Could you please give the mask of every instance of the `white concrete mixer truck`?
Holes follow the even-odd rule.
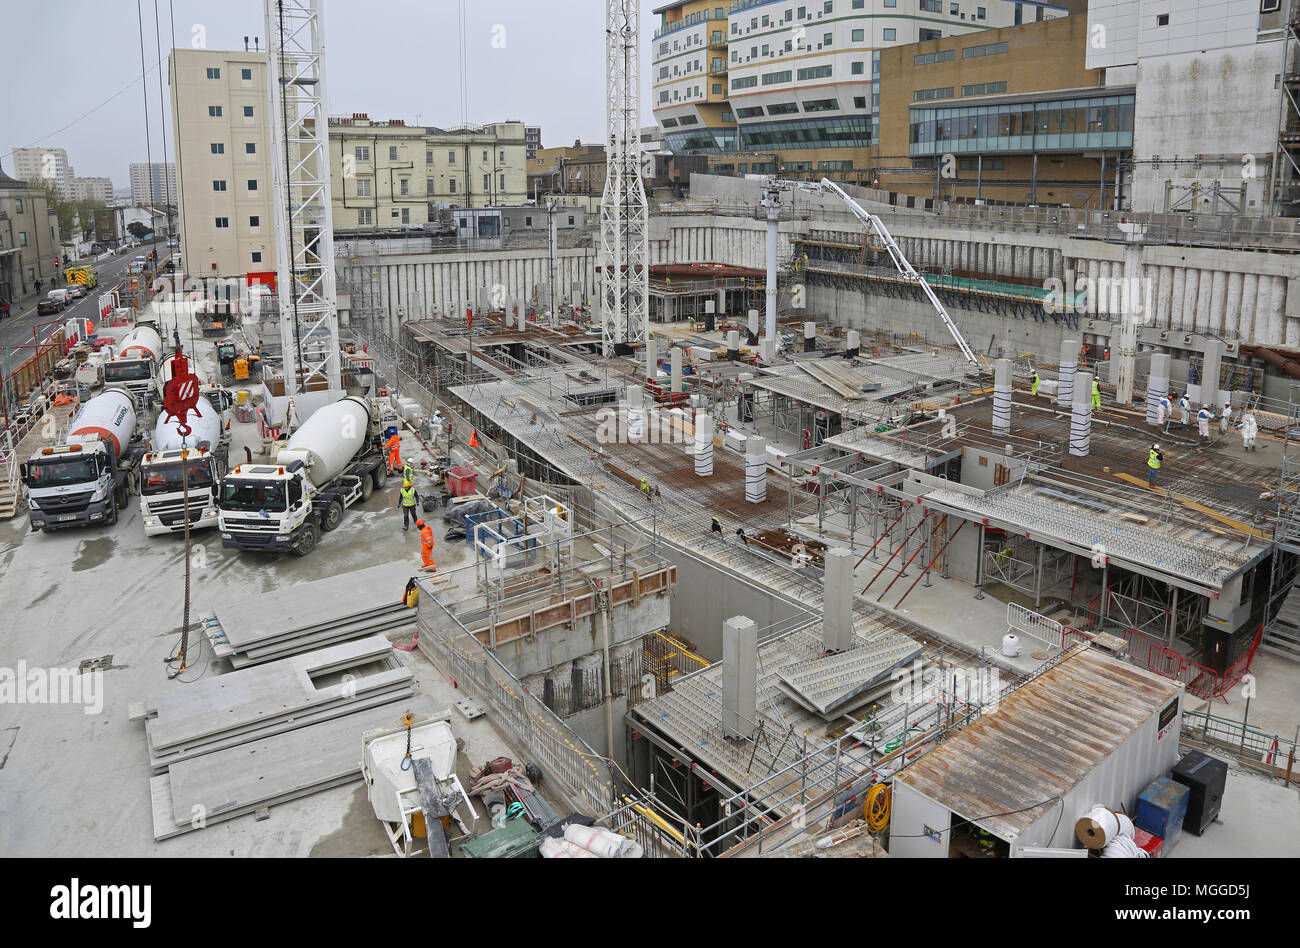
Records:
[[[220,483],[219,517],[223,546],[228,548],[309,554],[316,545],[322,532],[333,530],[341,522],[345,509],[382,487],[387,476],[381,445],[381,421],[377,405],[366,399],[350,395],[313,413],[296,431],[271,463],[247,463],[236,466]]]
[[[230,424],[233,417],[234,396],[230,390],[214,383],[200,361],[189,354],[185,354],[188,367],[193,375],[198,378],[200,394],[205,398],[218,417],[221,428],[221,441],[229,441]],[[173,376],[178,353],[172,348],[159,362],[157,374],[157,389],[160,398],[167,384]]]
[[[105,391],[85,403],[72,422],[61,445],[43,448],[22,467],[22,477],[27,490],[30,524],[35,531],[102,522],[116,524],[119,508],[125,505],[143,448],[134,438],[137,422],[134,400],[124,391]]]
[[[145,535],[183,532],[187,505],[191,530],[215,526],[218,521],[217,497],[220,480],[226,473],[228,449],[225,429],[220,415],[205,396],[201,396],[186,422],[191,430],[187,437],[182,436],[179,422],[167,419],[165,413],[159,414],[150,448],[141,461],[140,479],[141,491],[140,505]]]
[[[103,383],[106,390],[117,388],[130,392],[140,407],[148,405],[155,399],[159,390],[157,371],[159,361],[163,352],[162,342],[156,328],[150,323],[139,323],[120,340],[116,348],[116,353],[102,368]]]

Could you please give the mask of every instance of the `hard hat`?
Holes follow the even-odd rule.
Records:
[[[404,488],[409,488],[412,486],[412,482],[410,480],[406,480],[402,483]]]
[[[415,523],[417,527],[423,528],[425,526],[425,522],[421,519],[417,519]]]
[[[1158,444],[1154,444],[1153,447],[1154,450],[1160,450],[1160,445]]]

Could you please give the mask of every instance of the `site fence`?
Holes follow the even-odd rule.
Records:
[[[1285,768],[1289,761],[1300,755],[1300,746],[1294,738],[1286,739],[1277,734],[1270,734],[1248,724],[1244,721],[1233,721],[1210,714],[1208,708],[1195,711],[1183,711],[1183,733],[1185,737],[1234,750],[1240,755],[1277,767]]]

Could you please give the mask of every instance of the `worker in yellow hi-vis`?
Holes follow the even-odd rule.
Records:
[[[1158,443],[1152,445],[1149,451],[1148,462],[1148,479],[1149,487],[1155,488],[1157,475],[1162,465],[1163,456]]]
[[[1095,378],[1092,383],[1092,407],[1096,409],[1101,407],[1101,395],[1098,381]]]
[[[1040,379],[1039,375],[1035,370],[1032,375],[1031,380],[1031,395],[1036,397],[1040,384]]]

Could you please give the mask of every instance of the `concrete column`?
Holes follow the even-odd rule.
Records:
[[[760,361],[766,365],[772,365],[775,361],[775,340],[769,339],[763,339],[760,343]]]
[[[1069,408],[1072,404],[1072,397],[1075,373],[1077,369],[1078,357],[1082,345],[1081,338],[1077,336],[1067,336],[1062,339],[1060,350],[1057,404],[1063,408]]]
[[[670,351],[670,373],[670,392],[677,393],[682,391],[682,363],[683,351],[680,347],[674,346]]]
[[[1099,283],[1100,273],[1100,261],[1091,259],[1086,262],[1088,282],[1089,308],[1092,313],[1099,314],[1104,312],[1104,304],[1100,299]]]
[[[745,492],[747,503],[763,503],[766,499],[767,443],[765,438],[757,437],[748,437],[745,444]]]
[[[854,566],[856,557],[852,551],[842,548],[831,548],[824,552],[824,598],[823,645],[826,652],[843,652],[851,648],[853,643],[853,624],[852,607],[854,596]]]
[[[757,684],[757,631],[754,621],[744,616],[736,616],[725,620],[723,631],[723,662],[722,723],[724,736],[728,738],[747,738],[755,731]]]
[[[1270,280],[1269,325],[1269,343],[1275,345],[1283,344],[1285,340],[1284,325],[1287,278],[1282,276],[1272,276]]]
[[[1257,281],[1254,336],[1257,343],[1266,345],[1272,343],[1270,312],[1272,292],[1272,276],[1259,275]]]
[[[1157,267],[1156,324],[1161,327],[1167,329],[1172,327],[1171,312],[1171,304],[1173,273],[1172,268],[1165,266]]]
[[[1198,307],[1197,302],[1200,278],[1200,270],[1188,268],[1185,270],[1183,304],[1183,325],[1186,330],[1195,331],[1203,331],[1203,319],[1198,319],[1197,312]]]
[[[1222,360],[1225,349],[1224,343],[1216,339],[1207,342],[1204,350],[1200,380],[1200,403],[1218,407],[1221,402],[1219,395]]]
[[[759,335],[759,312],[755,309],[750,309],[747,314],[747,324],[748,332],[747,345],[757,345]]]
[[[1143,301],[1141,297],[1142,278],[1141,251],[1138,243],[1130,242],[1125,247],[1125,259],[1122,267],[1123,281],[1122,285],[1120,323],[1113,363],[1117,403],[1123,407],[1132,404],[1134,383],[1137,343],[1137,326],[1142,317]]]
[[[695,416],[693,441],[695,474],[700,477],[711,477],[713,473],[714,447],[713,434],[714,430],[713,419],[703,412],[697,412]]]
[[[1300,346],[1300,318],[1288,316],[1286,317],[1285,338],[1285,345],[1290,348],[1295,348]]]
[[[728,360],[735,360],[739,358],[740,352],[740,341],[739,332],[735,330],[729,330],[726,334],[727,356]]]
[[[1111,266],[1110,261],[1098,261],[1098,271],[1096,291],[1097,297],[1097,312],[1101,317],[1106,317],[1112,314],[1111,285]]]
[[[997,432],[1006,433],[1010,431],[1011,423],[1012,389],[1012,362],[1008,359],[997,359],[994,365],[994,390],[991,428]]]
[[[1211,272],[1209,308],[1209,333],[1215,335],[1221,335],[1225,328],[1225,312],[1227,293],[1227,274],[1219,269]]]
[[[1196,327],[1198,332],[1206,333],[1210,330],[1213,271],[1206,269],[1198,270],[1198,280],[1197,297],[1195,311]]]
[[[857,355],[860,350],[860,335],[858,331],[854,330],[848,330],[846,334],[846,354],[852,357]]]
[[[715,331],[716,322],[715,301],[706,299],[704,302],[704,331],[711,332]]]
[[[1158,403],[1168,394],[1169,386],[1169,370],[1170,356],[1166,353],[1155,353],[1151,355],[1146,396],[1146,421],[1150,426],[1159,424]]]
[[[1090,452],[1091,406],[1091,393],[1093,378],[1092,374],[1087,372],[1076,372],[1074,380],[1072,409],[1069,442],[1069,454],[1085,458]]]
[[[643,440],[645,433],[643,400],[644,390],[640,385],[627,385],[627,423],[626,428],[628,440],[634,442]]]
[[[648,338],[645,341],[645,374],[647,380],[654,380],[658,372],[658,349],[656,340]]]
[[[1242,276],[1241,287],[1241,297],[1239,315],[1239,330],[1241,342],[1248,343],[1253,342],[1257,337],[1256,324],[1256,306],[1258,290],[1258,278],[1256,274],[1247,273]]]
[[[803,323],[804,335],[804,352],[810,352],[815,351],[816,347],[816,323],[811,321]]]
[[[515,308],[517,314],[518,328],[521,332],[526,331],[527,325],[527,313],[523,298],[515,298],[511,303]]]
[[[1241,338],[1241,323],[1240,319],[1243,275],[1240,271],[1232,271],[1227,274],[1225,284],[1224,313],[1223,333],[1229,338]]]
[[[1187,269],[1180,267],[1174,267],[1171,280],[1171,327],[1178,330],[1186,330],[1190,328],[1184,324],[1183,307],[1185,294],[1186,278]]]

